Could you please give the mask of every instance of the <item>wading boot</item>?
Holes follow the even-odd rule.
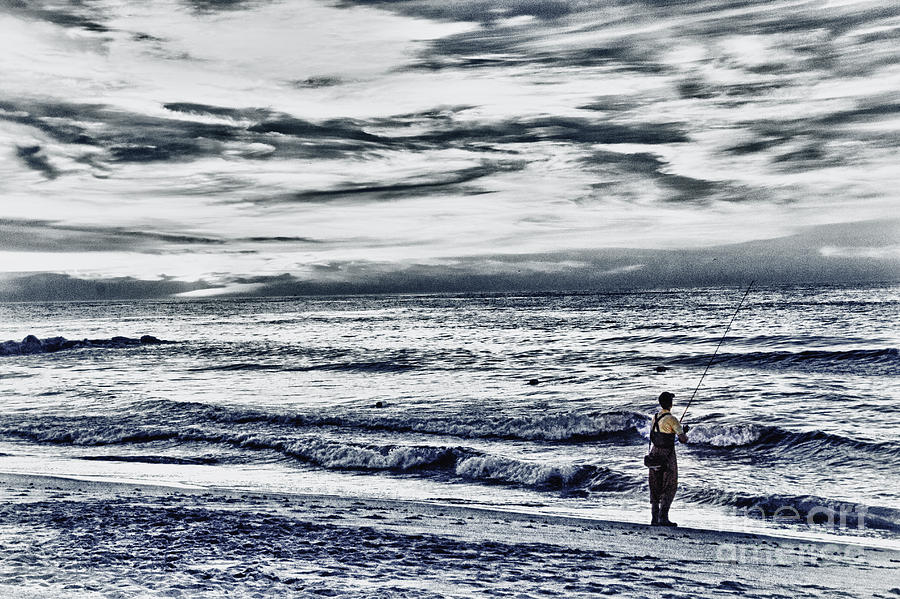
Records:
[[[660,509],[658,503],[652,503],[651,506],[651,513],[652,515],[651,526],[659,526],[659,517]]]
[[[657,525],[661,526],[672,527],[678,527],[677,523],[670,521],[668,517],[669,507],[665,506],[666,507],[661,507],[658,520]]]

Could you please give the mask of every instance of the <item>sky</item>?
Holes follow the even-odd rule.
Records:
[[[879,2],[485,0],[272,0],[0,0],[0,300],[190,297],[329,293],[555,290],[745,284],[749,281],[814,284],[900,282],[900,59],[900,4]]]

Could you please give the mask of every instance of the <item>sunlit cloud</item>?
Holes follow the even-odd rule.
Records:
[[[828,257],[849,258],[867,258],[883,260],[892,260],[896,261],[900,260],[900,245],[886,247],[833,247],[827,246],[820,249],[820,253],[824,256]]]
[[[234,284],[218,287],[213,287],[178,293],[174,294],[175,297],[190,298],[199,298],[223,296],[241,294],[249,294],[257,291],[265,286],[261,283],[248,283],[246,284]]]

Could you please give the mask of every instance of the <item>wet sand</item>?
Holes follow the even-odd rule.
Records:
[[[0,474],[0,596],[7,597],[551,597],[623,596],[628,597],[799,597],[900,597],[900,550],[844,544],[824,543],[762,535],[678,528],[673,530],[604,521],[527,514],[421,502],[352,499],[328,496],[250,494],[7,474]]]

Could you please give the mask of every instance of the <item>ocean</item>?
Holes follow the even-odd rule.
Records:
[[[331,494],[344,497],[408,499],[640,522],[649,521],[647,472],[642,463],[657,395],[665,389],[676,393],[674,413],[680,416],[744,292],[730,287],[617,293],[473,294],[31,303],[0,304],[5,344],[0,345],[0,468],[2,472],[266,492]],[[691,424],[690,444],[678,447],[680,485],[671,516],[683,524],[719,529],[776,528],[789,534],[861,535],[897,539],[900,534],[900,440],[896,431],[900,415],[900,287],[759,287],[750,292],[683,422]]]

